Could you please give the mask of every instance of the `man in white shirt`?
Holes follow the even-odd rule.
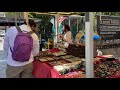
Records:
[[[32,74],[32,70],[33,66],[32,63],[34,59],[34,56],[38,54],[39,52],[39,41],[38,37],[35,33],[31,34],[31,35],[33,39],[33,47],[29,61],[21,62],[13,60],[11,51],[10,50],[10,46],[13,50],[14,45],[14,41],[16,36],[18,32],[16,27],[14,26],[12,27],[11,27],[7,30],[4,41],[4,45],[3,47],[7,54],[7,62],[6,77],[9,78],[29,78],[33,77]],[[34,32],[36,27],[36,23],[34,22],[35,21],[30,19],[28,22],[29,25],[26,25],[26,23],[20,26],[20,29],[24,32],[25,30],[25,32],[27,31],[28,32],[32,30]]]

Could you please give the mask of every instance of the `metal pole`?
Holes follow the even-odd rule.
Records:
[[[59,19],[58,21],[59,16],[59,12],[57,12],[56,21],[57,25],[56,23],[56,29],[57,41],[58,43],[58,38],[59,40],[58,36],[59,24]]]
[[[19,27],[21,25],[20,20],[21,22],[21,17],[19,12]]]
[[[7,29],[6,25],[5,23],[5,34]]]
[[[17,15],[16,17],[17,12],[15,12],[15,26],[17,26]]]
[[[26,20],[27,26],[28,24],[28,12],[23,12],[24,18]]]
[[[69,20],[69,27],[70,25],[70,16],[68,20]]]
[[[93,67],[93,58],[94,60],[93,53],[93,12],[86,12],[85,17],[85,22],[86,20],[85,25],[85,36],[86,34],[85,39],[85,54],[86,58],[85,56],[86,64],[86,78],[93,78],[94,77],[93,70],[94,70]]]
[[[54,29],[55,27],[55,23],[56,25],[55,21],[56,17],[54,15]]]
[[[100,22],[101,20],[101,12],[99,12],[100,16]]]
[[[77,34],[78,32],[78,14],[77,16]]]
[[[57,15],[55,15],[55,42],[57,42]]]

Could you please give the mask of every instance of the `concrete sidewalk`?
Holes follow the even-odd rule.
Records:
[[[6,67],[7,65],[6,60],[0,60],[0,78],[6,78]]]
[[[6,78],[6,65],[7,67],[6,56],[4,50],[0,50],[0,78]]]

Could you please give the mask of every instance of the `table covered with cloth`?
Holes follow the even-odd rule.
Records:
[[[34,60],[33,65],[33,70],[32,74],[37,78],[84,78],[85,76],[84,72],[83,74],[81,70],[73,71],[71,73],[71,68],[69,73],[68,71],[66,74],[66,69],[63,73],[63,71],[61,72],[57,69],[59,68],[60,70],[60,67],[58,67],[60,65],[57,65],[57,67],[56,69],[56,65],[55,66],[53,65],[56,64],[57,61],[55,59],[55,63],[54,63],[54,59],[53,58],[53,63],[41,62],[41,60],[39,60],[40,59],[42,58],[40,58],[38,60]],[[120,60],[116,60],[112,55],[105,55],[101,56],[97,56],[95,59],[94,57],[94,73],[96,78],[120,78]],[[59,52],[59,50],[55,49],[49,51],[53,53],[55,52]],[[58,60],[62,62],[62,63],[66,61],[62,60]],[[61,65],[64,66],[64,65],[65,64]],[[67,64],[68,66],[68,63]]]
[[[34,60],[33,65],[33,70],[32,74],[37,78],[81,78],[85,76],[81,75],[80,76],[81,71],[75,71],[67,73],[68,74],[61,75],[59,72],[49,65],[45,63],[43,63],[37,60]]]
[[[69,72],[69,73],[61,75],[60,72],[59,72],[53,68],[54,67],[49,64],[44,62],[42,62],[38,60],[34,60],[33,63],[33,70],[32,74],[37,78],[76,78],[82,76],[81,74],[80,76],[81,72],[80,70],[79,72],[77,71]],[[61,51],[58,49],[51,49],[53,50],[48,50],[48,52],[52,52],[53,53]]]

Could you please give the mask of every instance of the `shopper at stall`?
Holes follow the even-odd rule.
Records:
[[[64,46],[67,47],[68,47],[69,44],[72,44],[72,33],[71,33],[69,25],[65,24],[67,25],[64,25],[63,30],[64,28],[63,32],[64,30],[64,37],[63,38],[64,42]]]
[[[35,32],[36,24],[34,21],[34,20],[29,19],[28,21],[28,25],[27,26],[26,21],[23,25],[19,26],[19,30],[14,26],[9,28],[6,33],[4,43],[4,50],[6,51],[7,55],[7,62],[6,77],[9,78],[31,78],[33,77],[32,74],[33,65],[32,64],[34,58],[33,57],[39,53],[39,41],[38,37],[34,32]],[[31,36],[32,44],[31,43],[32,48],[30,48],[31,50],[29,57],[30,58],[26,61],[17,61],[14,59],[13,61],[13,54],[14,48],[16,44],[15,42],[16,38],[17,35],[18,37],[18,33],[21,28],[21,32],[25,33],[28,32],[33,32],[30,35]],[[28,49],[24,50],[20,51],[23,52],[22,51],[24,52],[22,53],[27,52],[26,54],[24,54],[25,57],[29,55],[27,55],[28,52],[26,50]],[[21,54],[17,56],[19,57],[17,58],[23,58],[20,55],[22,54],[19,52]],[[17,50],[20,48],[25,48],[21,46],[21,47],[20,46]],[[22,36],[18,38],[24,37]],[[26,41],[24,44],[27,43]],[[18,43],[20,43],[19,41]],[[27,46],[26,48],[28,48]]]

